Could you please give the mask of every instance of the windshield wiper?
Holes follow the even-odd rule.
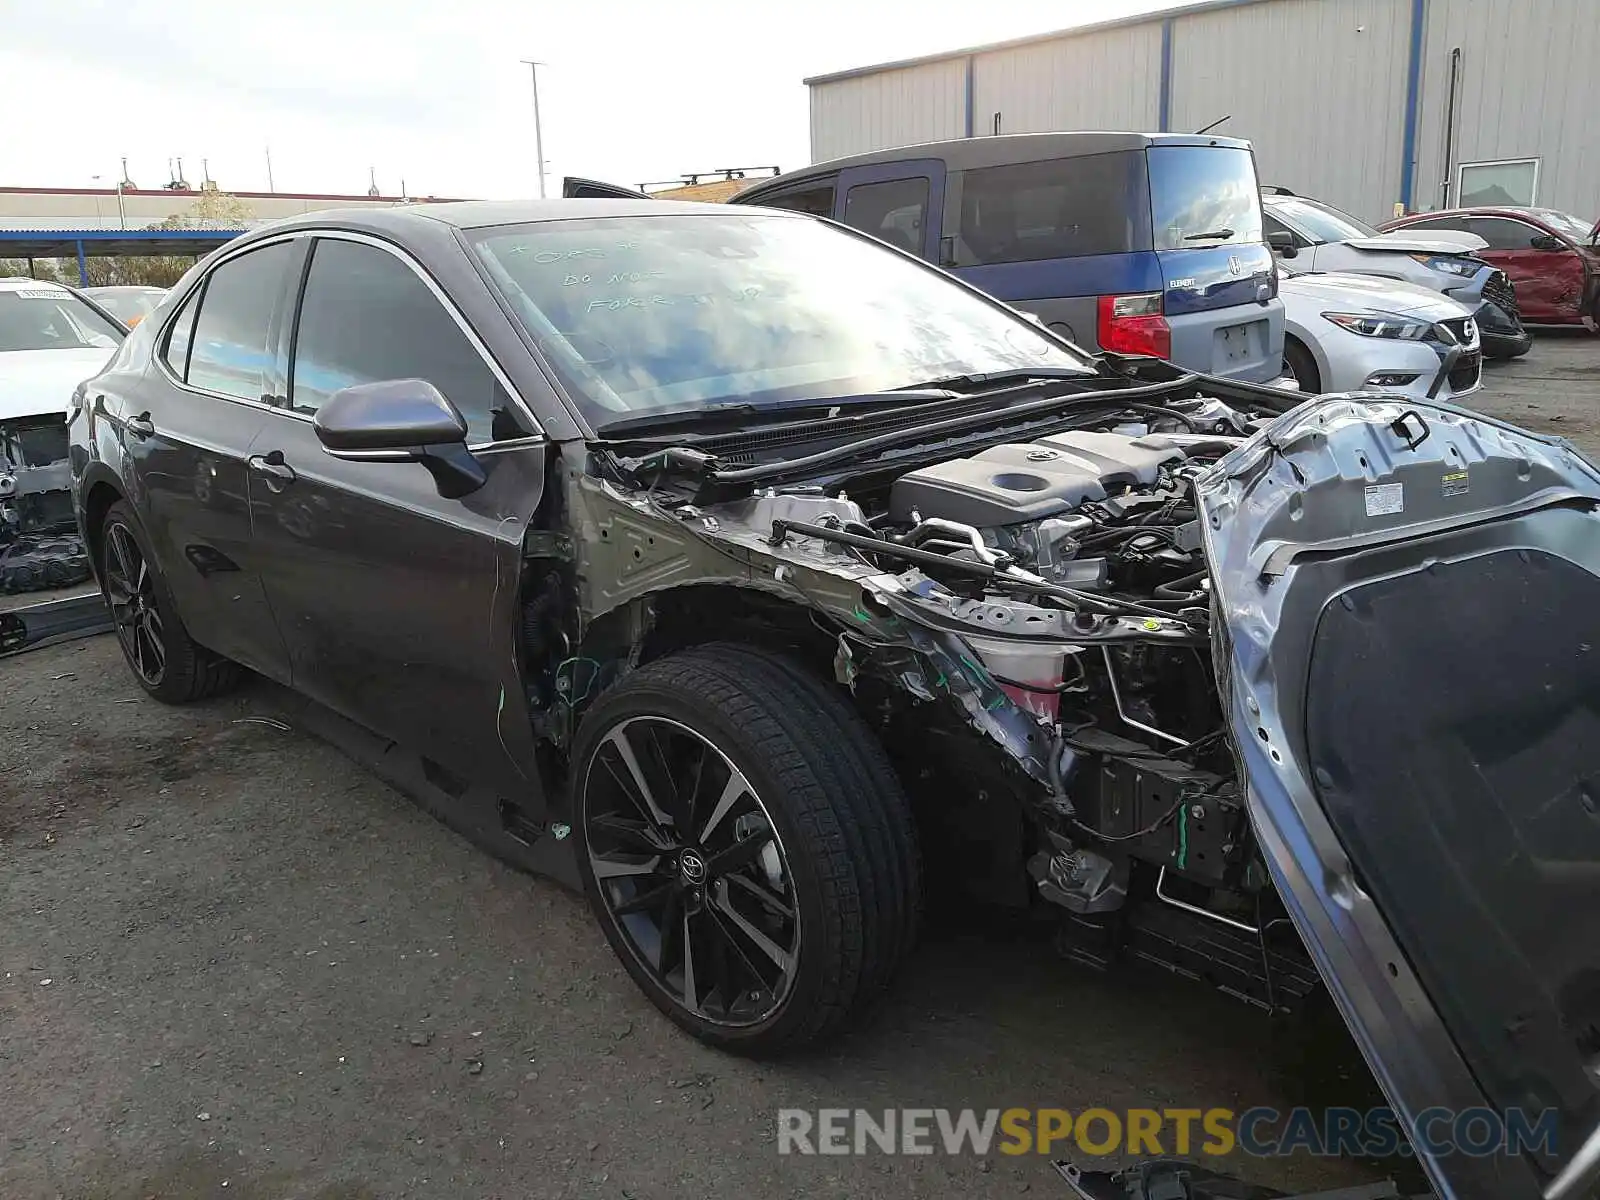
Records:
[[[1086,365],[1082,367],[1026,367],[1010,368],[989,372],[953,375],[908,386],[901,394],[908,394],[916,389],[932,388],[983,387],[992,384],[1034,380],[1079,379],[1092,378],[1097,372],[1093,366]]]
[[[1192,234],[1184,236],[1183,241],[1193,241],[1213,239],[1223,240],[1230,239],[1235,235],[1235,231],[1230,228],[1223,228],[1217,230]]]
[[[719,430],[759,421],[781,420],[790,418],[815,420],[819,417],[853,415],[862,410],[883,411],[959,398],[957,393],[935,386],[918,386],[914,388],[792,401],[756,402],[742,401],[621,418],[596,426],[597,432],[606,438],[679,430]]]

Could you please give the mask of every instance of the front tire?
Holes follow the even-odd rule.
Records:
[[[238,683],[241,668],[195,643],[187,633],[168,588],[127,503],[119,500],[108,508],[100,528],[98,563],[101,585],[124,655],[138,683],[153,697],[167,703],[186,703],[219,694]]]
[[[1307,395],[1317,395],[1322,393],[1321,377],[1315,359],[1308,347],[1292,336],[1286,336],[1284,347],[1284,369],[1295,379],[1300,391]]]
[[[913,939],[919,910],[920,869],[908,804],[880,745],[843,696],[796,664],[741,645],[710,645],[665,658],[638,670],[601,697],[587,715],[572,754],[573,809],[584,888],[610,943],[637,984],[667,1016],[701,1040],[741,1054],[769,1054],[798,1048],[834,1035],[884,991]]]

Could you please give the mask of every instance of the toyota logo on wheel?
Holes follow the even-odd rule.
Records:
[[[705,881],[707,874],[707,864],[698,854],[686,850],[681,856],[679,862],[680,872],[684,883],[691,886],[699,885]]]

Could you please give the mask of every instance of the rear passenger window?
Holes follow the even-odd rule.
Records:
[[[834,209],[835,187],[831,180],[822,184],[785,192],[778,195],[750,202],[761,206],[799,212],[817,216],[831,217]]]
[[[187,368],[189,351],[197,308],[196,300],[202,289],[197,286],[185,303],[170,328],[164,353],[165,360],[170,370],[180,379],[184,378]]]
[[[962,175],[960,224],[955,259],[957,267],[1118,253],[1149,248],[1149,228],[1143,153],[1118,152],[1073,158],[969,170]]]
[[[290,242],[281,242],[243,254],[221,264],[210,273],[195,322],[186,378],[191,386],[258,402],[270,402],[268,381],[274,360],[268,342],[274,309],[281,296],[284,273],[295,250]]]
[[[844,222],[908,252],[921,253],[924,243],[923,237],[929,200],[929,180],[924,177],[856,185],[845,194]]]
[[[400,379],[426,379],[455,405],[469,425],[469,442],[478,443],[526,436],[529,431],[488,364],[428,286],[406,263],[391,253],[369,245],[336,239],[319,239],[314,249],[299,315],[292,361],[290,404],[297,412],[314,413],[338,390],[358,384]]]

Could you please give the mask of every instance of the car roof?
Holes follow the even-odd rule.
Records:
[[[1536,220],[1542,220],[1541,214],[1560,211],[1537,206],[1499,205],[1478,205],[1407,214],[1400,220],[1411,221],[1443,217],[1508,215]]]
[[[1164,145],[1214,146],[1248,150],[1249,142],[1239,139],[1181,134],[1156,134],[1125,131],[1074,131],[1050,133],[1005,134],[914,144],[832,159],[792,171],[743,191],[737,198],[742,203],[750,196],[798,181],[848,168],[930,158],[943,159],[947,169],[954,171],[1139,149]]]
[[[65,285],[52,280],[43,280],[24,277],[2,277],[0,281],[0,290],[11,291],[30,290],[40,288],[53,288],[68,291],[72,290]]]
[[[321,227],[357,227],[398,234],[425,226],[445,225],[465,229],[565,220],[681,214],[727,215],[729,211],[726,205],[705,203],[599,198],[559,198],[542,200],[478,201],[420,203],[384,209],[329,209],[279,221],[251,233]]]

